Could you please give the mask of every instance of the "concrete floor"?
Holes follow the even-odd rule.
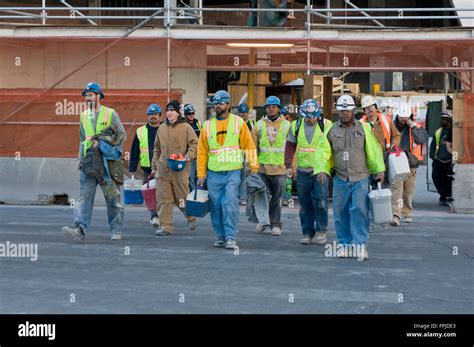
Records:
[[[71,244],[62,235],[61,226],[72,223],[73,208],[58,206],[30,206],[0,205],[0,242],[38,243],[38,261],[32,261],[28,258],[0,257],[0,313],[474,313],[474,268],[473,215],[451,214],[448,208],[437,207],[437,195],[426,191],[421,171],[418,176],[414,223],[384,228],[378,227],[369,240],[369,260],[365,262],[327,257],[323,246],[300,246],[301,232],[297,209],[284,208],[282,237],[255,234],[255,224],[248,223],[241,208],[238,256],[233,251],[212,248],[214,236],[208,216],[200,220],[197,231],[188,231],[181,215],[175,211],[175,235],[168,237],[155,237],[144,208],[127,207],[125,213],[124,240],[112,243],[108,238],[105,207],[95,207],[91,229],[85,244]],[[330,210],[329,243],[335,240],[334,224]]]

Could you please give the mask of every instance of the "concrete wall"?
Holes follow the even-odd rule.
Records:
[[[206,70],[190,69],[172,69],[172,82],[171,87],[174,89],[180,89],[184,90],[182,98],[183,104],[190,103],[194,105],[196,112],[196,117],[201,121],[205,120],[206,103],[207,93],[207,74]]]

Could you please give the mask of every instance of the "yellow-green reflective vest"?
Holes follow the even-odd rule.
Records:
[[[305,129],[306,123],[303,119],[301,124],[297,138],[297,163],[298,167],[303,169],[308,168],[313,168],[316,157],[315,155],[318,142],[320,141],[320,137],[324,135],[318,123],[314,124],[315,128],[316,126],[311,142],[309,144],[305,135]],[[332,122],[328,119],[324,119],[324,127],[325,129],[331,126]],[[296,121],[292,123],[292,130],[294,136],[296,133],[297,122]]]
[[[284,165],[284,154],[287,135],[291,125],[290,121],[283,120],[280,125],[276,138],[272,146],[270,143],[268,137],[266,124],[264,120],[259,120],[257,123],[258,134],[259,138],[259,150],[258,159],[259,163],[263,164],[278,165]]]
[[[438,157],[438,152],[440,144],[441,133],[443,129],[442,127],[441,127],[437,129],[435,133],[435,141],[436,146],[435,148],[434,159],[436,160]]]
[[[90,110],[87,110],[81,113],[81,117],[80,120],[85,133],[86,139],[82,143],[83,151],[84,156],[88,149],[93,145],[91,140],[94,135],[100,134],[103,130],[111,125],[112,117],[114,110],[105,106],[101,106],[98,117],[95,130],[93,127],[93,124],[90,118]]]
[[[226,136],[223,145],[220,145],[217,141],[217,133],[216,118],[212,118],[205,122],[207,137],[209,148],[208,169],[215,172],[240,170],[243,166],[243,154],[239,144],[240,132],[244,122],[241,118],[230,113],[228,117],[229,117]]]
[[[150,167],[149,149],[148,144],[148,130],[147,125],[143,125],[137,129],[136,134],[139,141],[140,157],[140,165],[142,168],[145,167]]]
[[[365,152],[369,174],[374,174],[386,171],[383,156],[382,149],[371,129],[371,127],[368,123],[361,122],[365,137]],[[317,144],[318,148],[314,164],[314,175],[323,172],[330,174],[330,171],[334,164],[332,153],[332,149],[327,136],[329,132],[336,123],[332,123],[327,129],[325,128],[324,136],[321,137],[319,143]]]

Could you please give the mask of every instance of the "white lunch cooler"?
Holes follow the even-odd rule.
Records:
[[[396,182],[403,181],[407,178],[410,173],[410,168],[408,160],[406,154],[403,150],[401,151],[397,148],[393,151],[389,152],[388,157],[388,178],[390,183],[394,183]]]
[[[375,223],[381,224],[385,223],[389,223],[393,220],[392,207],[392,194],[390,189],[382,189],[379,181],[376,190],[372,190],[372,187],[370,187],[369,198],[369,202],[371,205],[371,210],[373,214],[373,218]]]

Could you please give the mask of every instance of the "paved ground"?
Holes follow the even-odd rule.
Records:
[[[473,215],[457,215],[437,206],[437,195],[425,191],[424,178],[420,173],[417,189],[415,224],[404,224],[396,231],[391,227],[378,229],[371,236],[369,247],[370,259],[366,262],[326,257],[324,246],[300,246],[300,228],[297,210],[286,208],[283,215],[284,228],[282,237],[254,233],[254,225],[247,222],[242,209],[239,238],[240,250],[237,256],[231,251],[212,248],[214,237],[208,216],[200,221],[199,229],[193,232],[186,230],[186,224],[176,211],[176,235],[158,238],[148,223],[144,208],[127,208],[123,241],[113,243],[108,239],[105,208],[99,207],[94,210],[93,226],[85,244],[72,244],[66,241],[60,231],[61,226],[72,222],[73,209],[67,207],[53,206],[0,206],[0,243],[38,243],[38,259],[0,257],[0,313],[474,313],[474,268]],[[331,211],[329,241],[336,240]]]

